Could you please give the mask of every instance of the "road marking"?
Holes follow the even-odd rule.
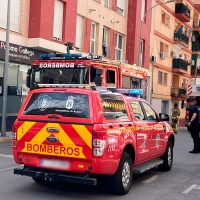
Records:
[[[0,157],[11,158],[13,158],[13,155],[10,155],[0,154]]]
[[[1,169],[0,168],[0,172],[12,169],[18,167],[16,166],[13,167]]]
[[[192,185],[186,189],[183,193],[184,194],[188,194],[189,192],[197,187],[198,186],[194,184]]]
[[[151,183],[157,179],[158,177],[158,175],[155,175],[150,178],[142,182],[142,183],[146,184]]]

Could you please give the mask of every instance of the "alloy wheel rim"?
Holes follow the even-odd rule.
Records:
[[[122,183],[124,188],[125,188],[129,185],[130,179],[130,167],[128,162],[126,161],[124,164],[122,172]]]

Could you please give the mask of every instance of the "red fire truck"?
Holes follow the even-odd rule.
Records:
[[[98,56],[91,56],[84,57],[80,54],[70,54],[69,49],[67,54],[46,54],[40,55],[40,59],[33,61],[31,67],[28,71],[27,76],[27,87],[31,90],[38,88],[38,84],[96,84],[96,86],[105,86],[130,89],[143,89],[144,93],[141,97],[145,99],[146,98],[147,78],[146,72],[134,69],[134,65],[128,65],[113,61],[104,61]]]

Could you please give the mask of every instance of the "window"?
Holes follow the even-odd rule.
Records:
[[[158,74],[158,83],[162,84],[162,72],[159,71]]]
[[[162,23],[163,23],[168,26],[170,26],[170,16],[163,11],[161,11],[161,15]]]
[[[144,50],[145,40],[142,39],[140,42],[140,55],[139,66],[142,66],[143,64],[144,58],[143,60],[144,56]]]
[[[165,56],[168,56],[169,48],[169,46],[168,45],[163,43],[164,42],[160,42],[160,53],[163,52],[167,55]]]
[[[144,116],[140,103],[137,101],[134,101],[130,102],[131,107],[133,111],[135,118],[139,120],[144,120]]]
[[[164,73],[164,83],[166,86],[167,82],[167,73]]]
[[[21,0],[15,0],[11,2],[10,13],[10,30],[18,32],[20,31],[20,10]],[[7,24],[7,2],[8,2],[7,0],[3,0],[2,2],[1,0],[1,4],[0,21],[0,27],[5,28],[6,28]]]
[[[63,28],[63,19],[64,3],[62,1],[56,0],[55,0],[54,15],[54,21],[53,34],[53,38],[57,40],[61,40],[60,41],[62,40]]]
[[[107,70],[106,75],[106,80],[107,86],[115,86],[115,71],[111,70]]]
[[[108,57],[109,56],[109,52],[108,54],[109,51],[108,48],[109,48],[108,43],[108,34],[109,36],[108,32],[108,28],[104,27],[103,30],[102,46],[102,50],[103,54],[104,57]]]
[[[92,22],[91,29],[91,38],[90,47],[90,51],[91,53],[95,53],[96,51],[95,52],[96,47],[95,49],[96,43],[96,23]]]
[[[146,0],[141,0],[142,2],[141,15],[141,22],[143,20],[146,10]]]
[[[79,47],[77,48],[82,49],[83,35],[83,17],[79,15],[77,15],[77,19],[76,30],[76,47]]]
[[[110,94],[101,94],[101,98],[103,110],[104,115],[105,119],[110,120],[128,119],[128,116],[125,103],[124,103],[122,95]]]
[[[163,84],[167,85],[167,81],[168,75],[167,73],[164,73],[160,71],[158,71],[158,82],[159,84]]]
[[[157,117],[154,111],[147,103],[143,102],[142,103],[142,104],[146,113],[147,117],[148,122],[149,121],[152,121],[157,120]]]
[[[110,8],[110,0],[104,0],[104,6]]]
[[[55,114],[60,115],[65,117],[86,118],[90,118],[89,103],[89,99],[88,95],[84,94],[60,92],[47,92],[45,93],[37,93],[33,94],[30,100],[23,113],[25,115],[37,115],[44,116],[50,114]]]
[[[122,60],[122,56],[123,46],[123,36],[119,34],[116,34],[116,38],[115,49],[115,59],[118,60]]]
[[[108,28],[104,27],[103,28],[103,42],[104,44],[108,44]]]
[[[126,0],[117,0],[117,13],[123,16],[124,16],[125,12],[126,2]]]

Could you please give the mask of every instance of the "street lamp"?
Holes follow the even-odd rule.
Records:
[[[175,0],[167,0],[169,1],[159,3],[150,8],[144,15],[141,21],[140,26],[140,36],[139,45],[138,60],[138,66],[141,66],[142,63],[140,62],[140,58],[142,51],[141,53],[142,49],[141,43],[142,37],[142,28],[144,20],[147,14],[154,8],[159,5],[166,4],[173,2],[175,2]]]
[[[6,117],[7,107],[7,93],[8,87],[7,89],[8,75],[9,55],[9,43],[10,25],[10,14],[11,0],[8,0],[7,9],[7,19],[6,36],[6,45],[5,56],[5,60],[3,76],[3,99],[2,112],[2,116],[1,133],[1,137],[6,136],[6,121],[7,115]]]

